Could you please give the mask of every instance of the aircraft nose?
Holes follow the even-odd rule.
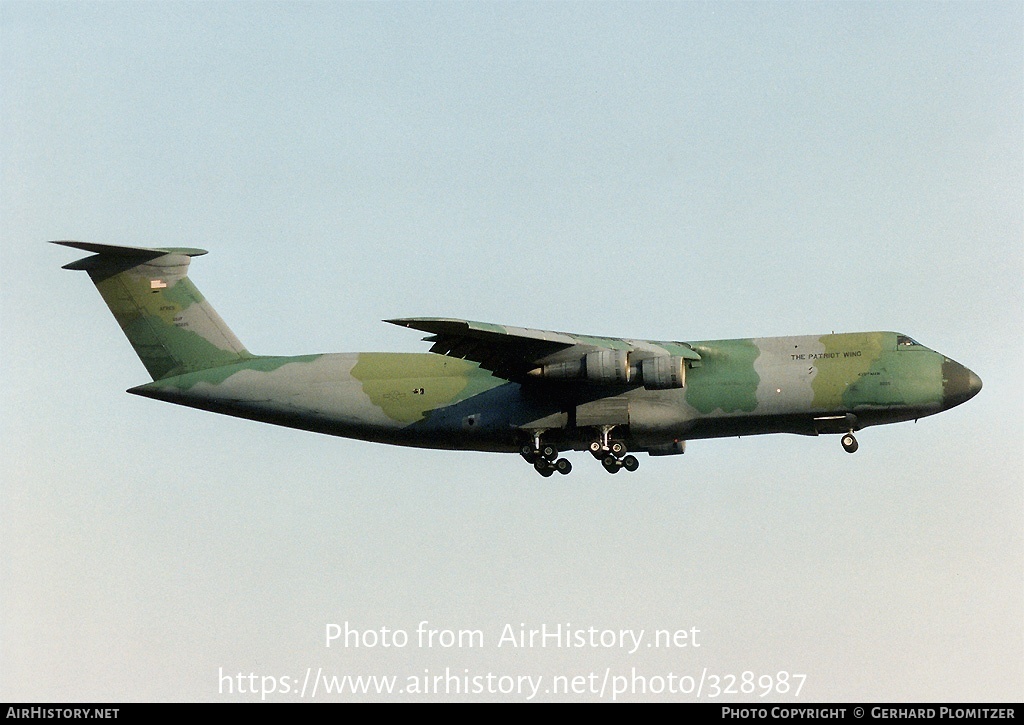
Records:
[[[982,389],[982,382],[979,376],[967,368],[947,358],[942,366],[943,378],[943,398],[946,409],[963,403],[975,396]]]

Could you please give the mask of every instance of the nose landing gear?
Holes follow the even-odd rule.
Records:
[[[851,431],[843,435],[841,441],[841,445],[846,452],[851,454],[857,451],[859,447],[858,441],[857,440]]]

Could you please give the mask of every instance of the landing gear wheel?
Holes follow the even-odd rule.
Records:
[[[561,458],[554,462],[554,470],[557,470],[560,474],[565,475],[569,474],[572,469],[572,465],[569,459]]]
[[[626,445],[621,441],[615,441],[610,444],[610,450],[611,454],[617,458],[621,458],[627,451]]]
[[[551,463],[545,459],[539,458],[534,463],[534,467],[537,472],[544,477],[548,477],[552,475],[555,469]]]
[[[532,446],[528,444],[524,444],[520,450],[520,454],[527,462],[533,464],[536,460],[537,456]]]
[[[634,455],[627,455],[621,461],[622,465],[627,471],[632,472],[637,470],[639,466],[639,462]]]
[[[540,448],[540,456],[549,461],[554,461],[558,455],[558,450],[554,445],[546,444]]]
[[[841,438],[841,443],[845,451],[852,454],[858,450],[859,446],[858,442],[852,433],[847,433]]]
[[[588,449],[592,455],[596,458],[600,460],[604,456],[605,452],[602,445],[601,441],[594,441],[589,444]]]
[[[622,463],[616,457],[609,455],[602,460],[602,464],[609,473],[614,474],[618,472],[622,466]]]

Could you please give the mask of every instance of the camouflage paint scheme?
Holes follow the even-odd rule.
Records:
[[[128,390],[137,395],[240,417],[339,436],[417,447],[505,452],[520,451],[531,463],[541,455],[527,450],[546,443],[560,450],[589,450],[602,459],[612,438],[626,449],[660,455],[683,452],[686,439],[771,433],[848,434],[867,426],[924,418],[965,402],[981,389],[981,381],[971,370],[895,331],[691,342],[663,342],[586,336],[440,318],[408,318],[389,322],[431,333],[432,352],[321,354],[287,357],[254,355],[245,348],[187,277],[189,262],[206,251],[192,248],[139,248],[64,241],[55,243],[94,253],[64,268],[87,271],[154,381]],[[551,475],[538,461],[538,472]],[[606,468],[618,470],[604,457]]]

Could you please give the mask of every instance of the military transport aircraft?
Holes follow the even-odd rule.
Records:
[[[191,258],[207,252],[196,248],[148,248],[56,241],[94,254],[64,266],[88,273],[154,381],[129,389],[129,393],[248,419],[363,440],[428,448],[520,453],[542,476],[570,472],[572,465],[559,451],[587,450],[611,473],[636,470],[640,462],[629,451],[660,455],[682,454],[688,439],[775,433],[840,434],[843,448],[852,454],[859,445],[853,433],[863,427],[922,418],[961,404],[977,394],[983,385],[976,373],[900,333],[875,332],[692,342],[639,340],[579,335],[444,318],[405,318],[386,321],[428,333],[429,353],[354,353],[283,356],[251,355],[186,276]]]

